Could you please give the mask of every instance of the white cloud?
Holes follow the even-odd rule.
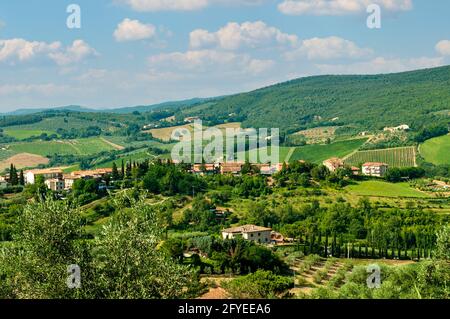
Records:
[[[26,61],[31,59],[40,54],[47,54],[59,50],[61,46],[61,42],[56,42],[50,43],[34,41],[28,41],[24,39],[18,38],[13,38],[15,39],[0,40],[0,62],[9,61]]]
[[[247,6],[260,5],[268,0],[116,0],[116,2],[125,4],[135,11],[144,12],[169,11],[189,11],[200,10],[205,8],[211,5],[216,4],[227,6],[238,6],[243,5]]]
[[[255,22],[245,22],[241,24],[232,22],[223,27],[216,32],[210,32],[206,30],[200,29],[195,30],[190,33],[190,46],[193,48],[202,48],[216,46],[228,50],[236,50],[242,47],[248,47],[252,48],[261,47],[267,47],[273,45],[280,45],[295,46],[298,41],[298,36],[281,32],[278,28],[272,27],[261,21],[257,21]]]
[[[385,10],[394,12],[399,11],[406,11],[412,9],[412,0],[285,0],[278,5],[278,10],[284,14],[289,15],[344,15],[365,12],[369,4],[378,4]]]
[[[15,39],[0,40],[0,62],[9,62],[13,63],[20,62],[24,62],[40,56],[48,57],[59,65],[67,65],[76,62],[78,62],[91,55],[97,55],[97,52],[82,40],[75,40],[72,45],[65,48],[63,48],[61,42],[54,42],[50,43],[35,41],[29,41],[19,38],[13,38]]]
[[[371,49],[358,47],[354,42],[335,36],[324,38],[315,38],[303,40],[301,46],[296,50],[286,53],[285,56],[288,60],[294,60],[305,56],[310,60],[323,60],[347,58],[355,59],[369,56],[373,53]]]
[[[202,9],[208,6],[210,1],[208,0],[122,0],[122,2],[130,6],[133,10],[138,11],[144,12],[161,11],[180,10],[185,11],[189,11]]]
[[[117,27],[113,34],[116,41],[120,42],[129,41],[133,41],[147,39],[154,37],[156,33],[156,27],[150,24],[144,24],[137,20],[131,20],[127,18],[122,21]]]
[[[450,56],[450,40],[443,40],[438,43],[437,44],[435,48],[438,53],[444,56]]]
[[[444,65],[444,58],[433,58],[425,57],[405,59],[397,58],[399,59],[389,59],[382,57],[378,57],[369,61],[361,62],[350,64],[340,64],[336,65],[328,64],[317,64],[316,66],[322,73],[331,74],[369,74],[390,73],[401,72],[419,69],[438,67]]]
[[[149,57],[149,63],[152,69],[199,73],[214,71],[216,73],[221,72],[230,73],[253,74],[258,74],[267,71],[275,64],[273,60],[255,59],[245,54],[238,54],[231,52],[212,50],[191,50],[193,51],[181,52],[165,53]]]
[[[85,41],[81,40],[75,40],[72,45],[58,52],[53,52],[48,55],[53,60],[59,65],[62,66],[70,64],[79,62],[84,59],[90,56],[98,55],[95,49],[91,48]]]

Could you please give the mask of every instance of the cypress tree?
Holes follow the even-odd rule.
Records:
[[[24,174],[23,170],[20,170],[19,179],[19,185],[24,186],[25,186],[25,181]]]
[[[119,180],[120,177],[116,163],[114,162],[112,166],[112,178],[114,181]]]
[[[335,257],[336,251],[336,234],[337,233],[333,232],[333,239],[332,243],[331,252],[332,256]]]
[[[125,164],[123,159],[122,158],[121,167],[121,177],[124,178],[125,176]]]
[[[14,186],[18,185],[18,180],[17,171],[14,165],[12,164],[11,163],[10,170],[10,182],[12,186]]]
[[[126,176],[127,178],[131,178],[132,174],[132,166],[131,162],[129,163],[127,163],[126,168]]]

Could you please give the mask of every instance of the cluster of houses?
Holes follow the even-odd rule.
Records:
[[[223,175],[228,174],[237,175],[241,174],[243,168],[246,163],[238,162],[228,162],[224,163],[204,164],[195,164],[192,166],[191,173],[198,175],[204,175],[217,174],[219,173]],[[283,163],[278,163],[276,164],[252,164],[252,166],[258,169],[262,175],[273,175],[281,171],[283,167]]]
[[[353,175],[357,176],[362,174],[362,175],[374,177],[380,177],[380,178],[385,176],[388,170],[388,164],[380,162],[368,162],[363,164],[361,168],[353,166],[351,168]],[[323,165],[329,169],[332,173],[339,169],[342,169],[346,167],[344,161],[338,158],[334,157],[327,160],[323,162]]]
[[[112,173],[112,169],[108,168],[96,169],[95,170],[77,171],[68,174],[64,174],[62,169],[57,168],[50,168],[46,169],[41,169],[29,170],[24,172],[25,184],[35,184],[37,176],[43,176],[46,185],[50,190],[58,192],[66,190],[71,190],[76,180],[82,179],[86,180],[93,179],[101,179],[108,175]]]
[[[50,190],[57,191],[71,190],[76,180],[81,179],[102,179],[113,172],[111,168],[105,168],[92,170],[76,171],[68,174],[64,174],[63,170],[58,168],[48,168],[46,169],[37,169],[25,171],[24,174],[25,184],[34,184],[37,176],[42,176],[47,186]],[[241,175],[245,163],[241,162],[228,162],[226,163],[200,164],[193,164],[190,172],[197,175],[224,174]],[[388,169],[388,164],[377,162],[369,162],[363,164],[361,169],[352,165],[351,169],[354,176],[362,175],[376,177],[384,177]],[[275,164],[252,164],[252,166],[258,169],[261,175],[271,176],[281,171],[285,164],[281,163]],[[344,160],[334,157],[323,162],[323,164],[330,172],[334,172],[338,170],[346,167]],[[0,177],[0,187],[8,184],[7,177]]]

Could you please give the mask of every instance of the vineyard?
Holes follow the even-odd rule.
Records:
[[[366,162],[382,162],[387,164],[391,167],[412,167],[416,166],[416,147],[400,147],[402,148],[383,149],[379,150],[361,151],[356,152],[350,155],[346,158],[344,158],[345,163],[349,165],[353,165],[358,166]]]

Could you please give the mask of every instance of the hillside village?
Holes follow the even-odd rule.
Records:
[[[24,177],[24,186],[30,184],[34,184],[38,176],[42,177],[48,189],[57,192],[67,191],[71,190],[76,180],[82,179],[87,180],[94,179],[102,182],[103,187],[105,187],[106,180],[111,180],[113,168],[109,168],[75,171],[65,174],[62,168],[48,168],[46,169],[36,169],[21,171]],[[221,174],[241,175],[244,167],[249,164],[253,172],[265,176],[271,176],[280,172],[284,168],[289,167],[289,163],[265,164],[252,164],[240,162],[227,162],[223,163],[192,164],[189,170],[192,174],[198,175]],[[382,163],[374,163],[370,162],[362,164],[361,168],[353,166],[346,166],[341,159],[334,157],[324,161],[323,164],[330,172],[334,173],[339,170],[350,169],[353,176],[361,176],[359,175],[381,178],[385,176],[388,170],[388,164]],[[11,177],[8,173],[7,175],[0,176],[0,188],[4,189],[11,186]],[[298,162],[306,163],[302,159]],[[16,180],[20,180],[17,175]]]
[[[411,284],[397,281],[406,270],[415,278],[423,275],[424,266],[438,262],[434,258],[440,248],[439,237],[450,220],[450,164],[448,154],[450,139],[446,113],[428,114],[428,119],[365,118],[354,122],[342,113],[313,114],[294,121],[291,117],[281,122],[288,124],[281,131],[278,163],[252,163],[236,161],[238,154],[228,162],[222,161],[189,164],[170,160],[175,142],[171,134],[174,129],[194,130],[193,122],[202,120],[206,127],[224,131],[229,127],[244,133],[253,120],[245,117],[242,110],[232,108],[222,115],[216,107],[231,99],[236,104],[244,103],[233,96],[217,100],[201,101],[194,105],[123,114],[64,111],[51,111],[28,115],[0,117],[0,247],[19,244],[23,234],[16,232],[20,223],[50,223],[48,230],[60,230],[61,238],[77,236],[88,244],[82,254],[102,265],[97,245],[109,253],[120,252],[113,260],[122,260],[122,251],[130,241],[137,240],[131,249],[143,248],[137,255],[155,254],[177,271],[171,277],[190,269],[194,275],[189,286],[179,289],[189,292],[189,298],[217,296],[227,298],[234,293],[230,285],[239,285],[240,281],[257,282],[263,277],[288,282],[276,297],[321,298],[321,293],[339,297],[355,285],[363,289],[365,284],[354,280],[363,267],[376,261],[386,267],[388,286],[400,287],[410,296],[416,293]],[[74,233],[64,234],[66,228],[56,226],[61,220],[69,220]],[[439,280],[430,284],[440,296],[446,289]],[[284,90],[291,82],[269,90]],[[14,279],[15,267],[6,270]],[[153,241],[157,244],[148,246],[139,243]],[[93,267],[92,272],[101,271],[102,267]],[[260,117],[263,124],[273,125]],[[421,288],[425,297],[428,290]],[[240,298],[247,294],[235,293]]]

